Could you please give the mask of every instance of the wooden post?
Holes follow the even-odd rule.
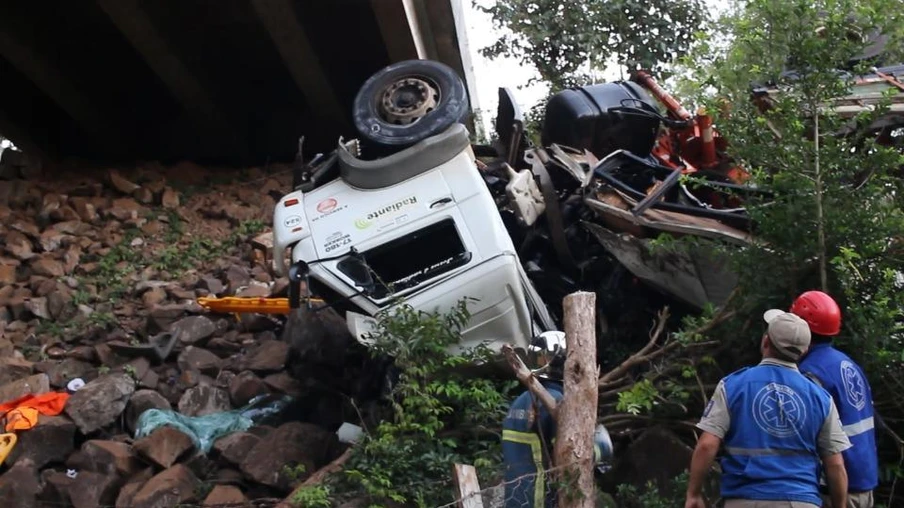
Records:
[[[477,475],[476,470],[472,465],[453,464],[453,477],[455,490],[454,494],[457,508],[484,508]]]
[[[561,485],[558,490],[558,506],[562,508],[595,508],[595,488],[593,476],[594,448],[593,438],[597,417],[599,368],[596,359],[595,314],[595,293],[581,291],[566,296],[563,303],[566,340],[566,356],[564,376],[564,395],[558,406],[557,431],[554,454],[557,477]]]

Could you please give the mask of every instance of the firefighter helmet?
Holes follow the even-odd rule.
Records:
[[[807,322],[812,333],[824,336],[835,336],[840,332],[841,322],[841,312],[839,306],[832,297],[821,291],[814,290],[805,292],[798,297],[792,304],[790,311],[802,318]]]

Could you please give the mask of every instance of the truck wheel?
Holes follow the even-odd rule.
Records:
[[[464,121],[469,111],[469,103],[463,81],[451,68],[439,62],[424,60],[407,60],[388,66],[369,78],[358,91],[353,106],[353,117],[356,128],[363,138],[375,144],[396,148],[409,146],[445,130],[455,123]]]

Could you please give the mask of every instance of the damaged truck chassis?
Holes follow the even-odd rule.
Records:
[[[375,74],[360,88],[352,111],[360,139],[340,140],[334,151],[301,165],[301,148],[292,190],[276,206],[273,225],[275,270],[290,279],[289,306],[309,305],[301,293],[317,296],[345,317],[350,333],[364,344],[378,313],[403,301],[417,310],[445,312],[463,298],[470,298],[471,321],[463,330],[461,348],[485,343],[495,350],[507,343],[525,351],[540,333],[562,329],[561,298],[577,289],[597,292],[598,341],[618,337],[618,321],[633,312],[631,296],[641,301],[659,295],[693,309],[724,303],[737,280],[706,248],[683,253],[654,253],[648,242],[660,234],[687,235],[737,244],[751,242],[751,224],[743,203],[752,195],[768,199],[768,191],[747,185],[747,173],[728,158],[725,142],[704,110],[689,113],[645,72],[637,72],[628,80],[566,90],[549,98],[541,134],[543,148],[532,146],[524,130],[523,118],[509,90],[501,88],[495,128],[497,137],[492,146],[472,145],[463,122],[469,111],[464,84],[450,68],[436,62],[417,60],[395,63]]]

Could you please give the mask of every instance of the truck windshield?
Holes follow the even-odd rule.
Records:
[[[412,287],[423,281],[467,264],[472,257],[466,249],[452,219],[445,219],[369,250],[360,253],[373,275],[376,288],[367,295],[374,299],[383,299],[392,292],[399,291]],[[337,268],[345,274],[351,276],[351,266],[343,261],[338,263]]]

